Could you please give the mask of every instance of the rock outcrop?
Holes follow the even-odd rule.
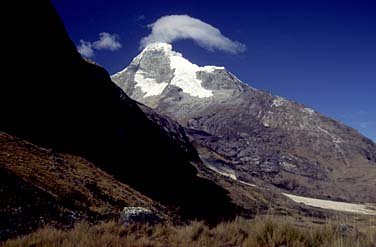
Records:
[[[159,224],[163,222],[158,216],[150,210],[142,207],[124,207],[120,215],[120,223],[123,225],[127,226],[131,224],[145,224],[152,225]]]

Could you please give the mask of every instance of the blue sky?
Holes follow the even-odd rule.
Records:
[[[140,40],[152,33],[148,25],[157,21],[160,17],[168,15],[181,15],[185,14],[198,19],[219,29],[223,35],[246,46],[248,50],[235,54],[224,51],[210,51],[199,46],[191,40],[173,41],[173,47],[192,62],[201,65],[215,65],[224,66],[243,81],[259,89],[302,103],[355,128],[376,142],[376,1],[359,0],[355,1],[323,1],[319,0],[305,1],[282,1],[278,0],[252,1],[204,1],[175,1],[165,0],[143,1],[105,0],[52,0],[64,22],[70,36],[78,46],[81,39],[91,43],[94,54],[92,59],[102,65],[112,74],[126,67],[139,52]],[[106,47],[105,42],[95,42],[103,32],[116,35],[121,47]]]

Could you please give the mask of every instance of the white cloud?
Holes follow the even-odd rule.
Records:
[[[120,49],[122,46],[119,41],[119,36],[116,34],[112,34],[105,32],[103,32],[99,34],[100,37],[98,41],[93,42],[93,47],[98,50],[107,50],[114,51]]]
[[[92,44],[89,42],[83,41],[85,40],[80,40],[80,44],[77,48],[78,51],[82,56],[87,57],[89,58],[94,56],[94,51],[92,47]]]
[[[120,42],[119,41],[119,36],[116,34],[112,34],[105,32],[103,32],[99,34],[99,38],[97,41],[91,42],[80,40],[80,45],[76,47],[78,51],[82,56],[90,58],[94,56],[94,50],[107,50],[114,51],[120,49],[122,46]]]
[[[185,15],[170,15],[168,16],[164,16],[160,18],[154,23],[148,26],[152,29],[152,33],[143,38],[140,43],[141,49],[150,43],[161,42],[171,43],[177,40],[190,39],[196,42],[200,46],[211,51],[218,50],[235,54],[243,52],[247,49],[245,45],[236,41],[233,41],[222,34],[220,30],[198,19]]]

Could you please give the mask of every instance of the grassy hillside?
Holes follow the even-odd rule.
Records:
[[[150,209],[168,221],[170,217],[166,215],[167,209],[129,186],[116,180],[111,176],[83,158],[73,155],[57,153],[49,149],[45,149],[0,131],[0,241],[10,236],[27,233],[39,226],[47,224],[61,225],[64,221],[68,227],[74,222],[83,218],[92,220],[113,218],[125,206],[142,206]]]
[[[86,222],[77,223],[73,229],[65,231],[50,227],[43,228],[23,238],[12,240],[5,243],[4,247],[33,246],[60,246],[64,247],[73,246],[79,247],[110,246],[116,247],[125,246],[229,246],[274,247],[290,246],[288,247],[316,246],[355,247],[374,247],[376,243],[376,236],[375,221],[369,221],[368,225],[356,229],[341,229],[338,224],[329,221],[322,225],[308,225],[300,227],[284,218],[284,219],[268,216],[247,220],[238,218],[232,222],[219,224],[212,229],[200,222],[194,222],[189,225],[178,227],[167,225],[158,225],[153,227],[145,225],[136,225],[124,227],[114,222],[109,222],[91,226]]]

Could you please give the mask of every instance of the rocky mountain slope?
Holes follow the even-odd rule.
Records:
[[[3,68],[4,73],[12,77],[2,81],[0,90],[1,114],[0,130],[15,137],[20,138],[44,148],[49,148],[58,153],[67,153],[82,157],[112,176],[117,180],[128,185],[150,198],[181,214],[185,218],[203,219],[215,221],[233,216],[236,208],[230,201],[226,190],[205,179],[196,176],[198,170],[190,163],[199,160],[196,152],[188,142],[182,142],[186,135],[176,128],[174,133],[167,133],[169,128],[164,128],[150,120],[134,101],[112,82],[108,74],[102,67],[84,60],[78,53],[75,46],[68,36],[62,23],[50,2],[45,0],[34,2],[26,2],[22,4],[10,4],[7,9],[18,22],[2,23],[12,39],[5,39],[5,46],[13,52],[4,54],[3,60],[7,62]],[[21,30],[33,30],[33,35],[29,36]],[[45,182],[39,185],[43,190],[47,186]],[[173,139],[178,136],[183,139]],[[159,118],[162,123],[167,122]]]
[[[267,185],[297,194],[316,198],[363,202],[376,202],[376,144],[358,133],[357,131],[321,114],[310,108],[295,102],[256,89],[242,82],[223,67],[210,66],[200,67],[188,61],[179,53],[173,51],[171,45],[163,43],[156,43],[148,46],[122,71],[112,76],[113,80],[132,98],[172,118],[185,127],[202,160],[208,167],[231,174],[244,182]]]

